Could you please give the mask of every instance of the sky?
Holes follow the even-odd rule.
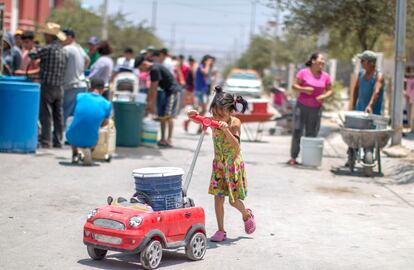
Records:
[[[251,29],[252,0],[108,0],[108,11],[110,15],[119,11],[127,15],[128,20],[138,23],[145,21],[148,27],[152,24],[153,3],[157,2],[156,23],[156,34],[174,54],[191,55],[198,58],[207,53],[215,56],[222,61],[229,61],[236,58],[245,50],[248,45]],[[261,27],[265,26],[269,20],[274,20],[275,11],[265,6],[266,0],[256,1],[255,10],[254,33],[259,34]],[[85,7],[97,10],[104,0],[81,0]]]

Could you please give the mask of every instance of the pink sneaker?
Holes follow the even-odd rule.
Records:
[[[256,223],[254,217],[254,216],[251,209],[247,209],[250,215],[250,218],[244,222],[245,228],[245,232],[248,234],[252,234],[256,229]]]
[[[215,242],[221,242],[226,240],[226,232],[220,231],[216,231],[216,232],[210,239],[210,241]]]

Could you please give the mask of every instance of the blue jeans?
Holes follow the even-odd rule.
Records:
[[[63,110],[64,120],[64,125],[66,129],[66,122],[68,117],[73,116],[75,108],[77,94],[80,93],[87,92],[87,88],[85,87],[81,87],[83,88],[69,88],[64,90]]]

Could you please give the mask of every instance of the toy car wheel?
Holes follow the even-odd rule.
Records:
[[[107,154],[106,154],[104,158],[106,162],[110,162],[112,157],[111,155]]]
[[[107,253],[107,250],[100,249],[92,247],[93,246],[88,246],[87,249],[87,251],[90,257],[94,260],[103,260]]]
[[[207,247],[207,239],[204,233],[198,232],[191,237],[191,238],[186,247],[186,254],[189,259],[192,260],[197,261],[195,260],[200,260],[204,257]]]
[[[140,261],[142,265],[145,269],[156,269],[159,265],[161,261],[162,257],[162,244],[157,240],[152,240],[141,253],[140,256]]]

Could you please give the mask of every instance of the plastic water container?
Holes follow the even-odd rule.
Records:
[[[323,150],[324,140],[323,138],[305,137],[302,137],[301,140],[301,149],[302,163],[304,166],[315,167],[320,167],[322,163]]]
[[[116,146],[132,147],[136,147],[141,144],[141,140],[143,124],[143,120],[145,113],[145,104],[138,104],[134,102],[130,101],[114,101],[113,104],[115,120],[115,124],[117,132],[116,141]]]
[[[7,152],[34,153],[36,150],[37,144],[39,108],[40,100],[40,85],[37,83],[31,83],[20,80],[8,80],[0,79],[0,151]]]
[[[143,125],[142,144],[145,146],[152,147],[156,147],[157,145],[158,129],[159,131],[160,126],[159,122],[157,122],[151,119],[148,118],[143,120]]]
[[[30,78],[22,76],[0,76],[0,81],[4,81],[19,82],[32,82],[32,80]]]
[[[258,113],[267,113],[267,109],[268,103],[269,101],[265,99],[253,99],[249,101],[252,105],[252,109],[251,113],[253,114]]]
[[[135,181],[136,190],[144,193],[149,196],[151,203],[151,207],[156,211],[168,210],[182,207],[182,177],[184,172],[181,168],[169,167],[150,167],[133,170],[133,174]]]

